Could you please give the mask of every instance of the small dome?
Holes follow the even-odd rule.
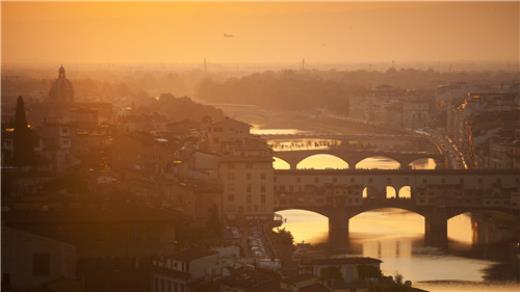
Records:
[[[48,97],[49,102],[58,103],[69,103],[73,102],[74,95],[74,91],[71,82],[67,79],[65,74],[65,70],[62,65],[59,69],[58,77],[53,83],[49,93],[49,99]]]

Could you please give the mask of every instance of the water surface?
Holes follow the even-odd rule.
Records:
[[[468,258],[457,256],[423,244],[424,228],[424,219],[421,215],[398,209],[383,209],[363,213],[351,218],[350,223],[349,254],[383,259],[382,269],[385,274],[389,275],[402,274],[405,279],[411,280],[415,283],[421,281],[457,281],[446,283],[422,283],[417,286],[432,291],[520,291],[520,286],[513,284],[505,284],[487,285],[474,283],[483,281],[484,269],[496,262],[484,260]],[[286,210],[279,213],[288,219],[283,227],[292,232],[296,242],[307,242],[313,244],[326,243],[328,230],[328,219],[320,214],[301,210]],[[469,249],[474,241],[471,219],[468,214],[463,214],[450,219],[448,223],[448,237],[460,247]],[[312,168],[317,169],[344,169],[349,167],[347,163],[336,157],[328,155],[315,155],[300,162],[296,167],[300,169]],[[385,157],[371,157],[358,163],[355,168],[378,169],[397,169],[400,165],[395,161]],[[421,159],[414,162],[409,166],[413,169],[435,169],[435,162],[431,159]],[[288,169],[288,164],[276,158],[273,164],[276,169]],[[410,195],[409,188],[398,191],[406,193],[401,195]],[[458,281],[469,281],[471,282],[462,284]]]

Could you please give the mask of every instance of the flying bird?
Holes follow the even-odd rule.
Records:
[[[234,35],[233,34],[229,34],[225,33],[222,35],[226,38],[234,38]]]

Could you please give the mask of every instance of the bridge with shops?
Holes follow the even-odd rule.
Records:
[[[467,212],[496,211],[520,217],[520,170],[454,170],[448,169],[426,170],[347,170],[275,170],[274,197],[274,205],[275,211],[294,209],[306,210],[318,213],[327,217],[329,221],[329,242],[336,247],[346,244],[349,231],[349,219],[363,212],[387,208],[399,208],[422,215],[425,220],[425,240],[429,245],[444,246],[447,242],[447,221],[454,216]],[[395,189],[390,194],[388,189]]]

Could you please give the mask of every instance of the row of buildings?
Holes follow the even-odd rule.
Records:
[[[469,93],[462,99],[453,99],[447,107],[447,120],[446,127],[447,133],[462,152],[466,160],[470,163],[470,167],[479,168],[520,168],[520,93],[511,90],[506,92],[484,93],[473,92]]]
[[[250,133],[250,125],[230,118],[193,120],[176,120],[170,116],[152,112],[146,107],[130,107],[116,108],[111,103],[75,102],[72,84],[61,67],[45,102],[28,104],[26,112],[22,101],[12,119],[23,122],[2,124],[2,249],[2,291],[29,291],[34,288],[51,291],[288,291],[365,291],[371,287],[392,288],[395,284],[392,279],[381,276],[379,260],[367,258],[321,259],[299,262],[297,274],[285,275],[280,273],[277,259],[267,239],[260,259],[244,242],[251,232],[251,226],[262,230],[256,238],[269,238],[271,225],[264,229],[263,224],[272,223],[275,199],[273,154],[266,142]],[[22,142],[32,159],[19,160],[20,132],[29,133]]]
[[[239,266],[243,267],[251,264],[240,251],[240,244],[231,236],[214,236],[224,232],[223,224],[239,224],[251,219],[273,219],[273,172],[271,151],[265,142],[249,133],[250,125],[231,119],[188,121],[180,121],[141,109],[116,108],[109,103],[75,101],[72,83],[66,77],[64,67],[60,68],[46,100],[25,105],[21,97],[11,118],[5,117],[2,129],[2,253],[9,256],[2,257],[2,291],[24,291],[41,287],[54,291],[164,291],[196,291],[196,287],[230,275]],[[31,159],[19,160],[21,142]],[[249,274],[263,272],[247,270]],[[227,286],[239,285],[227,281]],[[23,142],[19,135],[25,133]],[[202,239],[212,243],[201,243]]]
[[[369,123],[397,129],[411,129],[409,130],[422,129],[431,126],[432,118],[430,102],[420,97],[414,90],[405,90],[386,85],[380,85],[371,89],[368,96],[351,97],[349,100],[349,118]]]

